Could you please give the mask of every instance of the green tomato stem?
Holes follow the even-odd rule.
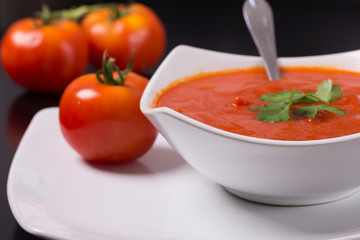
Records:
[[[41,10],[39,18],[40,17],[43,21],[43,25],[49,25],[51,21],[51,12],[49,6],[47,4],[43,3],[41,6]]]
[[[105,3],[107,4],[103,4],[83,5],[78,7],[74,7],[69,9],[65,9],[57,11],[50,11],[50,8],[45,4],[42,5],[42,8],[40,12],[35,12],[35,16],[42,19],[43,20],[43,24],[46,25],[51,24],[52,19],[65,19],[69,20],[78,21],[87,14],[91,12],[96,10],[105,8],[114,9],[114,10],[118,9],[118,5],[115,3]]]
[[[115,63],[115,59],[111,57],[108,58],[107,51],[105,50],[103,54],[102,63],[102,68],[96,72],[96,77],[99,82],[103,84],[112,85],[123,86],[125,83],[125,78],[127,74],[131,71],[133,63],[133,54],[126,68],[122,71],[121,72],[119,68]],[[112,72],[116,71],[118,75],[115,79]]]
[[[129,8],[130,10],[131,3],[130,3],[126,5],[125,6],[123,9],[119,9],[118,7],[112,8],[110,8],[110,20],[114,21],[115,20],[119,18],[121,18],[125,16],[129,13]]]

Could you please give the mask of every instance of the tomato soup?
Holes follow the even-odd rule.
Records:
[[[360,73],[331,69],[299,67],[281,69],[281,79],[272,81],[268,80],[265,70],[258,68],[201,74],[177,81],[163,91],[154,99],[153,107],[169,107],[191,118],[220,129],[243,135],[261,138],[283,140],[313,140],[331,138],[352,134],[360,132]],[[315,92],[321,81],[331,79],[333,83],[339,85],[343,95],[328,105],[339,109],[347,114],[339,115],[326,111],[319,111],[314,118],[308,117],[286,121],[281,121],[273,123],[265,122],[256,119],[257,111],[251,111],[250,109],[261,106],[267,103],[259,99],[262,95],[286,90],[290,91],[294,89],[305,93]]]

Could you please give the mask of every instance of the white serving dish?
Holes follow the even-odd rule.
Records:
[[[240,199],[224,191],[222,187],[204,177],[187,164],[168,144],[160,135],[153,147],[145,156],[133,163],[124,165],[98,165],[88,164],[72,150],[62,136],[58,122],[58,108],[51,108],[40,111],[34,118],[24,136],[14,157],[8,177],[7,194],[12,213],[22,228],[28,232],[45,239],[71,240],[167,240],[171,239],[188,240],[217,240],[221,239],[232,240],[244,239],[251,240],[265,239],[270,240],[302,240],[306,239],[317,240],[354,240],[360,238],[360,193],[350,198],[328,204],[305,207],[279,207],[257,204]]]
[[[188,163],[205,176],[221,185],[234,194],[246,199],[267,204],[284,205],[305,205],[325,203],[344,198],[359,190],[360,182],[360,167],[359,154],[357,149],[360,145],[360,133],[352,135],[324,140],[302,141],[286,141],[263,139],[239,135],[218,129],[189,118],[167,107],[153,108],[152,103],[155,96],[172,82],[199,73],[230,69],[245,68],[262,65],[262,61],[259,57],[238,55],[218,52],[186,46],[178,46],[166,58],[154,74],[144,92],[140,105],[143,112],[165,138]],[[279,66],[307,66],[330,67],[360,72],[360,51],[318,56],[283,58],[279,59]]]

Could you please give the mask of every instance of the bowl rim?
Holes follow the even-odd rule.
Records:
[[[285,146],[302,147],[333,144],[345,142],[360,138],[360,132],[348,135],[338,137],[315,140],[279,140],[254,137],[234,133],[217,128],[206,124],[186,116],[168,107],[156,107],[158,108],[149,107],[148,103],[153,101],[150,95],[152,89],[155,84],[153,79],[156,79],[161,71],[166,67],[168,61],[179,51],[186,49],[193,49],[197,51],[211,52],[221,54],[227,54],[237,56],[259,58],[258,56],[251,56],[239,54],[221,52],[185,45],[178,45],[169,53],[157,69],[151,78],[149,83],[145,89],[141,98],[140,105],[141,111],[146,115],[152,115],[158,113],[163,113],[182,121],[195,127],[215,134],[224,137],[242,141],[244,142],[253,143],[264,145]],[[279,62],[285,61],[291,59],[311,58],[354,54],[360,55],[360,50],[354,50],[345,52],[326,54],[309,56],[289,57],[280,57]]]

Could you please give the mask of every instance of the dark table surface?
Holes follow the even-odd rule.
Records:
[[[352,0],[269,0],[274,12],[278,55],[283,56],[297,56],[333,53],[360,49],[360,1]],[[167,28],[168,38],[167,53],[178,44],[185,44],[220,51],[250,55],[258,55],[257,51],[243,20],[242,11],[242,1],[233,1],[225,0],[214,3],[210,1],[170,1],[149,0],[141,2],[155,9]],[[0,97],[1,101],[0,110],[0,240],[15,240],[39,239],[23,231],[13,217],[9,207],[6,191],[8,172],[18,144],[30,120],[37,111],[48,106],[57,106],[60,95],[41,95],[29,92],[15,85],[0,68]],[[40,7],[41,1],[1,0],[0,5],[0,36],[3,34],[9,24],[16,19],[29,16]],[[48,0],[49,5],[55,9],[65,8],[75,4],[94,3],[90,1],[54,1]],[[157,67],[143,74],[150,77]],[[93,71],[90,65],[88,71]]]

